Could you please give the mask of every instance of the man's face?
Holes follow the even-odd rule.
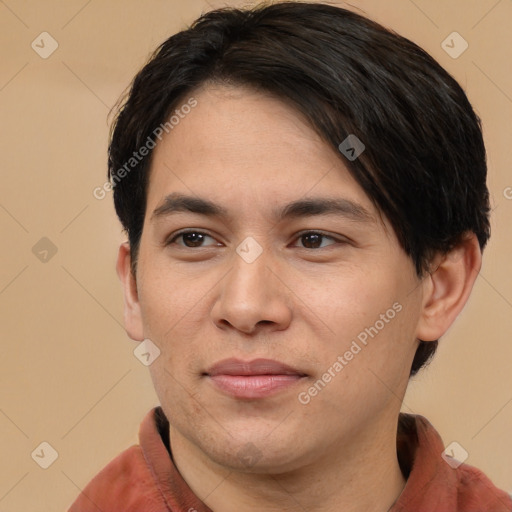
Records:
[[[280,101],[242,88],[217,87],[205,88],[193,94],[198,104],[159,142],[153,154],[144,227],[139,250],[137,285],[140,309],[139,332],[158,346],[162,354],[149,366],[157,393],[171,425],[171,439],[181,437],[210,460],[231,468],[243,469],[250,458],[253,471],[279,472],[289,470],[350,448],[352,441],[381,435],[379,428],[397,416],[417,344],[417,330],[422,304],[422,287],[409,257],[402,250],[389,223],[380,221],[375,207],[344,166],[343,157],[323,142],[294,110]],[[292,374],[273,368],[274,377],[234,376],[236,365],[214,377],[212,366],[231,357],[246,363],[263,358],[280,362],[295,370]],[[225,211],[225,217],[163,208],[169,194],[181,194],[213,202]],[[306,200],[333,199],[343,207],[336,211],[319,215],[305,208],[280,218],[279,214],[289,203]],[[191,230],[194,234],[175,236],[180,230]],[[263,366],[252,373],[266,373]]]

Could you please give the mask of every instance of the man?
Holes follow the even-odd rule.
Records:
[[[204,14],[191,28],[167,39],[137,76],[115,123],[108,156],[116,210],[129,238],[120,248],[116,270],[124,286],[126,332],[145,346],[145,352],[153,361],[149,368],[161,405],[149,413],[140,427],[140,444],[122,453],[89,483],[69,511],[322,511],[502,512],[512,510],[512,500],[477,469],[443,456],[444,444],[432,425],[422,416],[399,414],[408,381],[432,356],[440,339],[464,307],[481,266],[481,255],[490,235],[485,153],[479,120],[457,82],[417,45],[350,11],[326,5],[289,2],[248,10],[225,9]]]

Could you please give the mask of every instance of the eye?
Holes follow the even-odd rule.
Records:
[[[165,244],[170,245],[175,243],[175,241],[181,238],[184,244],[176,244],[182,247],[188,248],[201,247],[206,237],[215,240],[209,235],[201,231],[195,230],[186,230],[188,231],[183,231],[176,234]]]
[[[186,248],[198,248],[205,247],[204,244],[205,239],[208,238],[215,240],[213,237],[202,231],[189,229],[189,230],[178,232],[164,245],[170,245],[174,244]],[[343,240],[338,239],[319,231],[306,231],[299,234],[296,240],[302,240],[304,244],[302,248],[309,249],[321,249],[325,247],[322,242],[326,240],[330,240],[335,242],[327,245],[333,245],[336,243],[343,243]],[[176,243],[180,238],[183,243]],[[220,245],[218,242],[209,246]]]
[[[336,243],[342,243],[342,241],[318,231],[310,231],[306,232],[301,232],[296,240],[301,240],[306,241],[304,248],[309,249],[313,249],[324,248],[322,247],[318,247],[322,245],[322,240],[327,239],[334,241]],[[333,245],[332,243],[327,245]]]

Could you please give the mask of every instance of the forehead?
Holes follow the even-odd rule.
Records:
[[[276,216],[279,207],[302,198],[318,197],[342,199],[352,204],[352,211],[358,209],[378,218],[378,212],[363,190],[350,174],[339,153],[319,137],[300,113],[277,98],[245,88],[221,86],[205,87],[192,93],[176,106],[179,122],[163,137],[154,150],[149,180],[147,213],[151,213],[165,202],[166,196],[173,193],[210,199],[224,208],[225,212],[249,212],[264,206],[269,216]],[[188,103],[191,97],[196,101],[196,107],[179,112],[180,106]]]

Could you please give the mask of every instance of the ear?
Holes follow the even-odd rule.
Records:
[[[416,338],[425,341],[433,341],[438,339],[447,331],[463,308],[467,301],[482,264],[482,256],[477,237],[474,233],[468,233],[463,240],[450,252],[435,259],[433,270],[423,281],[423,302],[421,316],[417,327]]]
[[[136,341],[144,341],[142,318],[138,297],[136,280],[131,269],[131,256],[130,247],[128,242],[123,242],[119,248],[116,268],[118,276],[123,286],[124,300],[124,320],[126,332],[130,338]]]

